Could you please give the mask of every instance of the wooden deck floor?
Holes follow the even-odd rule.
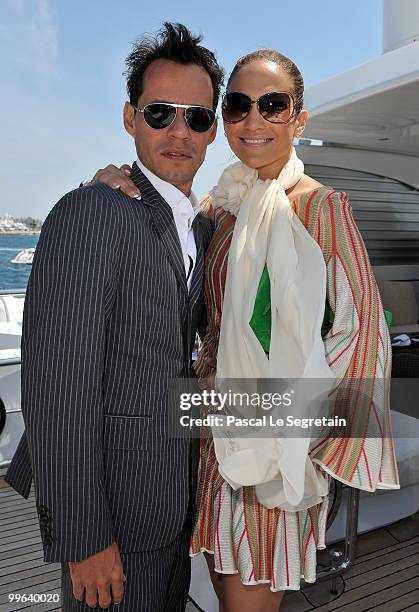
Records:
[[[60,603],[9,603],[8,594],[16,594],[43,593],[58,596],[61,602],[61,573],[58,565],[43,563],[42,547],[38,527],[38,522],[33,495],[27,500],[23,499],[4,483],[4,479],[0,478],[0,612],[9,612],[25,609],[39,612],[46,610],[61,610]]]
[[[306,612],[314,610],[321,612],[384,612],[419,611],[419,512],[413,516],[387,527],[363,535],[359,539],[357,560],[352,569],[338,580],[338,594],[330,594],[330,581],[308,586],[300,591],[286,595],[280,612]],[[44,564],[33,495],[28,500],[24,500],[5,484],[0,474],[0,612],[10,612],[23,609],[38,612],[61,609],[60,603],[9,603],[8,593],[44,593],[58,595],[61,601],[60,570],[57,564]],[[196,611],[195,605],[188,603],[188,612]]]

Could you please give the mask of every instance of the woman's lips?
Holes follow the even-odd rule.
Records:
[[[239,138],[242,144],[243,144],[248,147],[254,148],[258,148],[263,147],[267,145],[271,142],[272,142],[273,138]]]

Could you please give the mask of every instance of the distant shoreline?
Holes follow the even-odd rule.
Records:
[[[40,231],[22,231],[4,230],[0,230],[0,235],[39,235],[40,233]]]

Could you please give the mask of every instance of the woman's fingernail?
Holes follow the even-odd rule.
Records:
[[[120,189],[120,184],[114,184],[113,187],[115,189]]]
[[[137,195],[133,195],[133,199],[134,198],[138,200],[141,200],[141,194],[135,194]]]

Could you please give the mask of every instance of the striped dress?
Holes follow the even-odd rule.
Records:
[[[391,370],[391,345],[379,294],[363,241],[353,218],[346,194],[326,187],[321,187],[291,200],[292,208],[322,250],[327,268],[327,300],[334,317],[332,327],[324,338],[326,358],[337,379],[351,382],[351,394],[346,393],[345,407],[354,423],[351,437],[334,436],[318,440],[312,447],[310,453],[316,468],[330,474],[342,482],[367,491],[399,488],[389,414],[389,382]],[[288,512],[275,508],[270,510],[258,503],[254,487],[242,487],[235,491],[219,475],[212,437],[206,431],[201,438],[197,496],[197,516],[192,536],[190,551],[192,556],[204,551],[213,554],[216,572],[239,575],[243,584],[249,585],[265,583],[274,591],[300,588],[300,579],[314,583],[316,576],[316,551],[325,547],[325,537],[328,503],[327,497],[319,504],[300,512]],[[203,210],[215,221],[215,232],[206,257],[205,296],[208,313],[208,328],[196,366],[198,377],[205,377],[210,371],[208,360],[216,357],[219,337],[229,250],[236,218],[221,208],[213,209],[209,195],[202,203]]]

